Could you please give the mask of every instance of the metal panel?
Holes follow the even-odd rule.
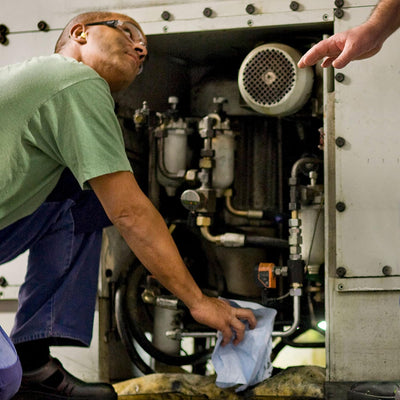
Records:
[[[125,13],[132,16],[142,24],[153,22],[165,23],[161,17],[162,11],[169,11],[171,15],[171,23],[176,21],[207,20],[215,20],[221,17],[231,16],[248,15],[245,11],[249,1],[241,1],[224,0],[216,1],[158,1],[148,2],[139,0],[133,1],[121,0],[117,1],[103,0],[87,0],[84,4],[78,0],[65,1],[39,0],[33,3],[21,0],[2,0],[2,15],[0,23],[7,24],[12,32],[18,31],[37,30],[37,22],[44,20],[48,23],[51,29],[61,29],[69,18],[79,13],[91,10],[112,10]],[[293,12],[290,8],[290,1],[274,0],[264,0],[250,3],[255,7],[254,15],[284,13],[288,15],[295,15],[297,20],[301,21],[303,14],[312,11],[328,9],[332,10],[335,6],[333,0],[308,0],[301,2],[298,10]],[[210,8],[213,12],[210,19],[203,15],[204,8]],[[19,12],[23,9],[24,13]]]
[[[326,282],[327,338],[327,380],[331,382],[374,380],[396,380],[400,375],[400,365],[398,361],[398,349],[400,345],[399,294],[400,256],[398,250],[400,235],[400,188],[398,182],[399,157],[398,152],[400,141],[397,131],[400,123],[399,102],[400,85],[398,77],[400,72],[400,55],[398,49],[399,32],[388,40],[379,54],[367,61],[352,62],[340,72],[346,77],[343,82],[335,81],[335,130],[328,139],[329,151],[328,175],[334,187],[328,187],[327,193],[335,197],[335,202],[345,203],[345,210],[341,212],[335,210],[335,205],[330,197],[327,215],[331,217],[325,231],[333,239],[326,245],[327,278]],[[346,9],[343,19],[335,21],[335,32],[342,31],[366,21],[373,7]],[[346,267],[346,275],[341,280],[335,276],[336,267]],[[345,139],[344,147],[336,147],[334,140],[339,136]],[[391,266],[392,276],[384,277],[383,266]],[[332,170],[336,175],[336,181],[332,182]]]
[[[0,45],[0,66],[24,60],[32,56],[45,55],[52,53],[57,38],[64,26],[73,16],[91,9],[100,10],[107,10],[111,9],[133,17],[141,24],[147,35],[190,32],[219,31],[231,29],[256,29],[260,27],[271,27],[322,24],[333,21],[333,0],[308,0],[302,3],[298,11],[290,11],[290,2],[283,2],[279,0],[251,3],[255,6],[256,12],[250,15],[246,11],[247,2],[243,1],[193,2],[153,2],[147,3],[139,1],[134,2],[120,1],[115,1],[111,4],[105,0],[87,0],[82,8],[82,2],[75,0],[67,2],[56,2],[49,0],[41,0],[34,3],[19,1],[19,7],[14,1],[6,0],[2,5],[2,16],[0,20],[0,24],[5,24],[9,28],[8,45]],[[48,32],[38,31],[38,21],[45,21],[49,28]],[[160,15],[166,10],[170,12],[172,18],[168,21],[164,21]],[[204,17],[203,12],[206,7],[213,10],[211,18]],[[24,13],[20,13],[20,8],[24,9]]]
[[[389,39],[380,53],[370,60],[353,62],[342,71],[345,77],[342,83],[336,82],[336,137],[343,137],[346,141],[345,145],[336,151],[337,193],[337,201],[344,202],[346,206],[345,212],[337,212],[337,266],[346,268],[346,276],[383,276],[382,267],[391,266],[393,275],[400,275],[400,253],[397,245],[400,241],[400,187],[398,178],[400,138],[398,131],[400,124],[399,102],[400,84],[400,53],[397,51],[400,31]],[[351,9],[351,21],[338,21],[334,28],[340,31],[364,21],[370,13],[370,9]]]
[[[335,382],[373,380],[397,380],[400,375],[400,369],[398,359],[398,350],[400,346],[400,328],[398,292],[382,291],[384,292],[358,292],[336,293],[331,298],[329,337],[329,351],[327,355],[327,375],[328,381]],[[332,279],[331,286],[337,285],[336,279]]]
[[[231,29],[255,29],[259,27],[271,27],[322,24],[333,21],[333,11],[334,5],[332,0],[309,0],[302,2],[298,11],[290,11],[290,2],[283,2],[279,0],[251,3],[255,6],[256,12],[250,15],[246,11],[247,2],[243,1],[193,2],[154,2],[146,3],[139,1],[134,2],[120,1],[115,1],[111,4],[105,0],[87,0],[82,8],[82,2],[75,0],[67,2],[56,2],[49,0],[41,0],[34,3],[20,1],[20,7],[16,5],[14,1],[6,0],[2,6],[2,16],[0,20],[0,24],[5,24],[11,32],[8,36],[8,45],[0,45],[0,66],[26,59],[33,56],[50,54],[53,50],[57,38],[64,26],[73,16],[91,9],[100,10],[114,10],[133,17],[140,23],[147,35],[190,32],[219,31]],[[45,21],[49,28],[48,32],[38,31],[38,21]],[[168,22],[162,19],[161,15],[166,9],[171,14],[171,18]],[[206,7],[212,9],[212,15],[209,19],[202,14]],[[24,13],[19,13],[20,8],[24,8]]]
[[[338,292],[369,292],[392,291],[400,291],[400,276],[394,276],[392,277],[370,277],[356,278],[336,279],[335,285]]]

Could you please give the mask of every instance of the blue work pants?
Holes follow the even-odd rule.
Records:
[[[96,300],[102,232],[102,228],[111,225],[93,191],[81,191],[70,171],[66,170],[55,189],[43,204],[32,214],[16,222],[0,231],[0,264],[10,261],[29,249],[28,265],[25,280],[20,289],[15,323],[10,336],[15,344],[40,339],[47,339],[50,345],[70,345],[87,346],[91,343],[94,312]],[[0,354],[7,349],[7,341],[0,341]],[[2,371],[0,367],[0,383],[2,378]]]

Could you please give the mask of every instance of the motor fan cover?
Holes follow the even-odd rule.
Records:
[[[240,93],[247,104],[255,111],[272,116],[283,116],[293,114],[303,107],[309,98],[311,93],[314,75],[311,66],[301,69],[297,67],[297,63],[300,59],[301,55],[298,51],[291,47],[283,44],[274,43],[259,46],[251,51],[243,61],[239,71],[238,81]]]

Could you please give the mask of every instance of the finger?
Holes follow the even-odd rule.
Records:
[[[348,44],[348,42],[346,42],[346,44],[341,54],[332,62],[332,66],[335,68],[339,69],[344,67],[354,58],[354,54],[355,52],[352,45]]]
[[[232,321],[231,326],[232,328],[235,332],[235,337],[233,341],[233,344],[236,345],[242,341],[244,337],[245,333],[245,324],[240,321],[240,320],[236,318]]]
[[[337,69],[340,69],[345,67],[351,60],[341,59],[338,58],[332,62],[332,66]]]
[[[230,343],[231,339],[232,339],[233,333],[229,326],[225,329],[220,331],[222,335],[222,339],[221,343],[222,347],[223,347],[229,343]]]
[[[324,40],[313,47],[303,55],[298,64],[300,68],[313,65],[326,56],[334,56],[337,54],[328,54],[329,50],[329,46],[328,45]]]
[[[345,43],[343,50],[339,56],[333,61],[332,66],[335,68],[342,68],[346,66],[349,62],[355,59],[359,56],[360,56],[361,51],[355,42],[350,38],[348,38]]]
[[[238,309],[236,313],[237,318],[238,318],[241,320],[247,320],[249,324],[249,328],[252,329],[254,329],[257,324],[257,320],[253,312],[249,309]]]
[[[321,67],[326,68],[326,67],[330,67],[331,66],[333,62],[336,58],[330,57],[326,57],[328,58],[325,58],[321,64]]]
[[[336,35],[329,38],[321,41],[315,45],[309,50],[303,56],[299,63],[301,62],[301,65],[308,66],[314,65],[325,57],[332,58],[334,59],[340,55],[344,46],[343,38],[339,35]]]

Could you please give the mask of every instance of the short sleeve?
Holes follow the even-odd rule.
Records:
[[[35,146],[59,163],[70,169],[82,187],[87,187],[87,181],[95,177],[119,171],[132,171],[129,161],[126,155],[122,132],[117,118],[114,112],[114,102],[109,91],[108,84],[101,78],[83,80],[64,89],[55,95],[39,108],[37,116],[30,122],[40,124],[40,134],[33,138]]]

